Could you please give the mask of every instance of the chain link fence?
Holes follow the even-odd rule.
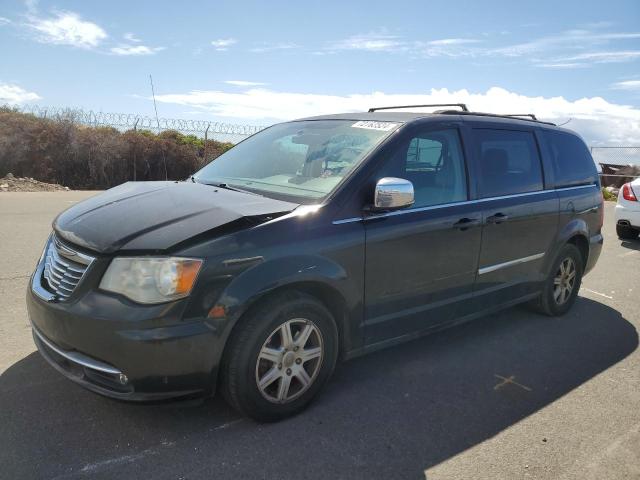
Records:
[[[71,121],[78,124],[96,127],[100,126],[111,127],[121,130],[149,130],[156,133],[167,130],[174,130],[184,134],[191,134],[213,140],[236,143],[253,134],[265,128],[265,126],[227,123],[223,122],[214,122],[203,120],[159,118],[134,114],[104,112],[74,108],[52,107],[33,105],[27,105],[13,106],[9,105],[5,107],[24,113],[31,114],[41,118],[46,118]]]
[[[593,146],[590,148],[593,157],[596,162],[600,164],[627,165],[640,165],[640,146]]]
[[[52,107],[33,105],[22,105],[18,106],[4,105],[6,107],[42,118],[47,118],[71,121],[80,125],[113,127],[119,130],[149,130],[157,133],[168,130],[174,130],[184,134],[191,134],[199,136],[205,139],[236,143],[267,127],[255,125],[239,124],[190,119],[157,118],[137,114],[104,112],[78,108]],[[627,178],[634,172],[619,171],[618,167],[635,166],[640,169],[640,146],[591,146],[590,150],[596,163],[603,167],[602,177],[609,177],[612,182],[605,183],[619,183],[614,181],[616,176]]]
[[[601,175],[601,180],[603,187],[611,187],[616,189],[636,178],[640,177],[640,146],[592,146],[590,149],[595,162],[600,165],[602,170]]]

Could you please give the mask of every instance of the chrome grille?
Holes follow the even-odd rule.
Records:
[[[60,243],[58,239],[53,235],[47,246],[44,261],[43,277],[46,282],[44,286],[62,300],[66,299],[71,295],[92,262],[93,258],[76,251]]]

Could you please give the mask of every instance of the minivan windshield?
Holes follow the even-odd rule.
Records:
[[[319,203],[335,189],[341,182],[363,159],[371,150],[398,127],[399,123],[371,121],[336,120],[313,120],[277,124],[258,133],[237,145],[214,160],[195,174],[193,178],[197,182],[250,191],[274,198],[291,197],[301,203]]]

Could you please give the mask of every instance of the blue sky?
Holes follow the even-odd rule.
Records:
[[[472,109],[490,111],[531,111],[558,122],[570,119],[591,143],[640,143],[640,1],[394,1],[309,2],[259,1],[228,2],[74,1],[4,1],[0,9],[0,102],[82,107],[100,110],[144,114],[153,114],[148,75],[153,74],[160,116],[261,124],[319,113],[360,110],[369,106],[419,101],[467,101]]]

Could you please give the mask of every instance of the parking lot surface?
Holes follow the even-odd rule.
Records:
[[[142,478],[165,479],[196,478],[301,478],[554,479],[640,479],[640,355],[637,348],[640,323],[640,242],[622,242],[614,235],[613,204],[607,202],[605,216],[605,245],[598,265],[585,279],[575,308],[563,318],[548,318],[519,307],[340,365],[324,394],[302,415],[276,424],[261,424],[239,417],[219,397],[147,404],[131,404],[100,397],[64,379],[35,352],[24,301],[27,282],[57,213],[94,193],[88,192],[0,193],[0,478]]]

